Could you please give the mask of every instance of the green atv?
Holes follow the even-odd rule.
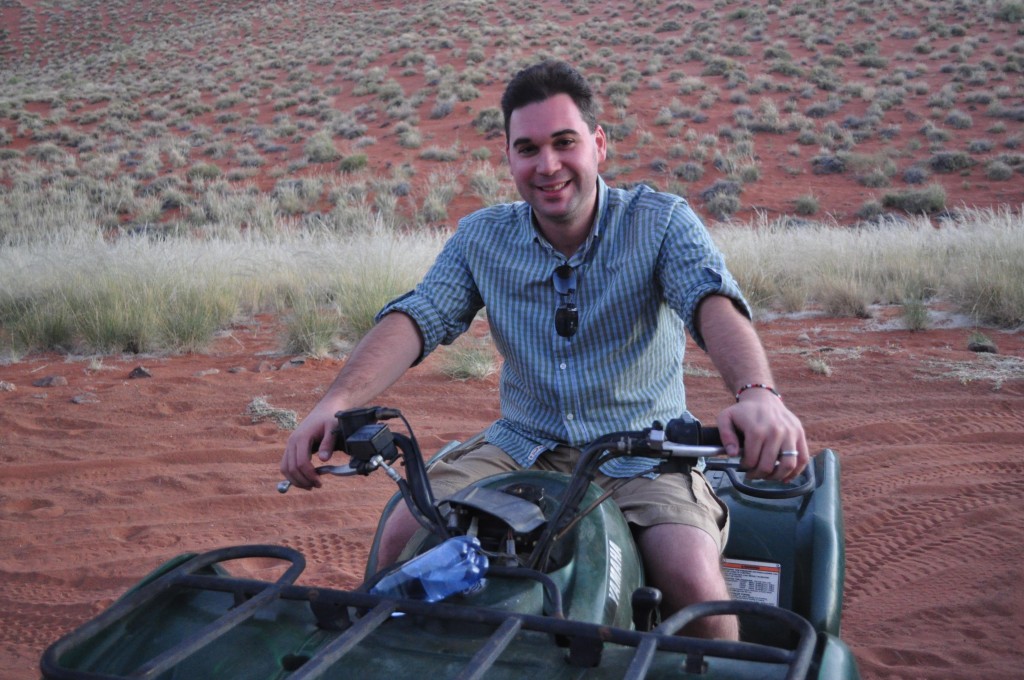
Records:
[[[295,584],[306,563],[297,551],[277,546],[243,546],[181,556],[159,568],[100,615],[47,648],[40,662],[47,679],[346,678],[538,678],[859,679],[851,650],[839,638],[844,572],[843,522],[839,494],[839,464],[833,451],[824,450],[793,484],[745,480],[735,461],[725,460],[716,432],[685,416],[643,431],[609,434],[585,448],[572,475],[526,470],[489,477],[446,499],[435,501],[415,436],[396,433],[381,421],[403,416],[396,410],[376,407],[338,413],[337,447],[352,456],[348,465],[318,467],[319,474],[353,475],[385,469],[401,490],[386,507],[371,551],[365,583],[351,591]],[[705,474],[733,515],[724,565],[733,600],[692,605],[662,620],[658,608],[660,592],[644,584],[644,569],[630,530],[620,511],[591,480],[601,464],[622,455],[656,458],[660,474],[687,472],[695,465],[706,465]],[[377,572],[376,559],[384,519],[403,501],[422,526],[395,565]],[[735,614],[741,621],[742,641],[704,640],[677,634],[689,623],[703,616]],[[251,557],[280,559],[290,564],[276,583],[232,577],[221,563]],[[405,479],[391,466],[403,458]],[[453,442],[435,460],[460,445]]]

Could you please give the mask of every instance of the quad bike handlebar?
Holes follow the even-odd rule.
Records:
[[[693,417],[686,416],[670,420],[666,427],[656,422],[652,427],[641,432],[623,432],[603,437],[589,447],[604,448],[610,438],[627,449],[626,455],[639,455],[659,458],[664,461],[661,471],[671,473],[674,461],[676,468],[696,465],[703,458],[707,469],[724,472],[737,490],[749,496],[766,499],[784,499],[807,495],[816,487],[814,468],[809,465],[794,482],[782,486],[747,483],[738,473],[743,472],[740,460],[728,457],[722,444],[718,427],[705,426]],[[318,475],[344,476],[367,475],[381,467],[397,482],[400,476],[389,465],[400,455],[392,439],[395,435],[380,420],[399,418],[405,420],[399,410],[381,407],[369,407],[337,412],[338,426],[331,431],[334,436],[333,451],[345,451],[352,458],[347,464],[318,466],[314,469]],[[287,493],[292,483],[284,479],[277,486],[278,493]],[[406,421],[410,434],[409,443],[418,450],[411,428]]]
[[[583,499],[599,468],[606,462],[619,457],[646,457],[658,461],[649,472],[668,473],[688,472],[703,462],[705,469],[724,472],[736,490],[750,496],[768,499],[792,498],[812,493],[816,485],[813,466],[808,466],[794,484],[748,483],[737,473],[742,472],[739,460],[729,459],[722,444],[718,428],[702,426],[699,421],[687,415],[670,420],[667,425],[657,422],[643,431],[626,431],[605,435],[583,448],[565,493],[555,514],[547,524],[525,566],[540,570],[547,562],[553,545],[592,508],[580,509]],[[381,407],[369,407],[337,412],[338,426],[333,429],[333,450],[346,452],[352,458],[347,465],[323,465],[316,468],[317,474],[338,476],[367,475],[381,467],[396,482],[408,508],[419,524],[443,540],[451,537],[452,531],[439,510],[428,479],[425,464],[411,427],[399,410]],[[400,418],[408,431],[408,436],[395,432],[381,421]],[[391,465],[401,456],[406,468],[405,479]],[[281,481],[277,487],[280,494],[288,491],[291,482]]]

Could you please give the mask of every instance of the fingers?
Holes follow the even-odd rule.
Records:
[[[796,445],[792,450],[797,450],[797,456],[787,456],[792,459],[792,468],[786,475],[782,477],[782,481],[789,482],[798,476],[810,462],[810,455],[805,433],[801,427]]]
[[[770,427],[747,428],[744,432],[743,465],[747,470],[747,476],[753,479],[781,479],[779,467],[792,465],[789,461],[780,461],[780,455],[785,437],[785,433]],[[782,472],[788,474],[789,470],[783,467]]]
[[[304,423],[290,435],[280,466],[280,471],[293,485],[303,489],[319,488],[322,483],[312,462],[312,452],[316,449],[319,458],[324,461],[329,460],[332,452],[325,450],[317,450],[321,446],[321,442],[329,441],[328,437],[323,436],[323,426],[313,423]]]
[[[721,443],[727,455],[733,457],[740,455],[740,445],[739,436],[727,411],[721,413],[717,419],[717,424]]]
[[[723,445],[727,445],[727,434],[733,438],[737,429],[743,433],[742,464],[748,478],[787,482],[796,478],[808,464],[810,458],[804,430],[798,418],[777,400],[751,400],[738,403],[722,412],[718,419]],[[727,446],[727,453],[734,455]]]

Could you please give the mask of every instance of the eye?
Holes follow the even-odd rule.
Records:
[[[532,145],[519,145],[516,149],[517,154],[521,156],[529,156],[536,152],[536,147]]]

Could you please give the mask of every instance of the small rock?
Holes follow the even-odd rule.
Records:
[[[242,373],[247,372],[247,368],[240,366],[236,366],[228,369],[227,368],[227,372],[234,374]]]
[[[71,402],[76,404],[99,403],[99,400],[95,394],[91,393],[84,393],[75,396],[71,398]]]
[[[5,381],[0,381],[0,392],[11,392],[16,391],[16,387],[13,383]]]
[[[151,372],[143,366],[138,366],[129,373],[128,377],[129,379],[146,378],[151,378],[152,376]]]
[[[280,370],[285,370],[301,366],[305,364],[305,359],[300,357],[296,357],[291,359],[280,366]]]
[[[968,350],[977,353],[987,353],[998,354],[998,348],[993,342],[989,340],[983,341],[972,341],[968,343]]]
[[[261,361],[257,367],[256,372],[260,373],[273,371],[277,370],[277,367],[267,361]]]
[[[219,370],[215,368],[211,368],[213,369],[208,369],[202,370],[194,374],[197,377],[203,377],[218,374]]]
[[[32,385],[36,387],[46,387],[65,386],[69,384],[66,378],[62,376],[47,376],[33,381]]]

